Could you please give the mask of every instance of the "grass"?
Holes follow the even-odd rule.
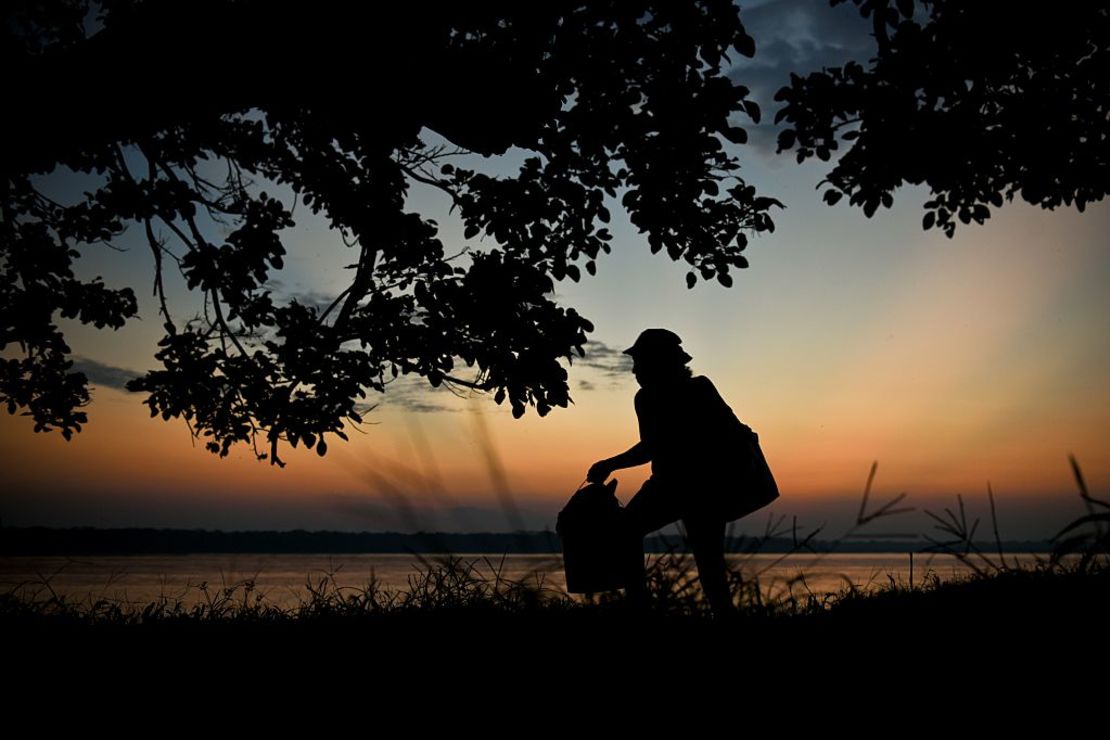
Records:
[[[26,686],[49,686],[53,697],[75,681],[84,695],[139,681],[200,698],[215,690],[236,696],[247,687],[274,685],[299,692],[314,689],[333,701],[343,686],[376,698],[428,696],[428,712],[450,704],[446,696],[459,689],[494,706],[498,697],[517,696],[518,706],[542,707],[573,690],[599,702],[627,690],[641,704],[649,687],[670,687],[661,698],[665,712],[678,712],[688,699],[680,686],[724,687],[751,700],[765,692],[783,699],[796,692],[844,691],[858,699],[885,690],[931,689],[984,674],[973,683],[977,696],[993,689],[988,676],[1036,683],[1039,676],[1055,676],[1054,685],[1083,691],[1084,684],[1061,680],[1107,660],[1105,626],[1110,615],[1110,570],[1102,559],[1068,560],[944,582],[934,575],[913,586],[893,582],[871,593],[856,589],[767,600],[754,578],[734,572],[738,613],[732,621],[712,621],[685,571],[687,555],[675,553],[657,559],[649,569],[654,603],[648,612],[630,611],[617,594],[582,604],[557,590],[476,572],[474,560],[449,556],[428,564],[404,590],[389,590],[372,581],[359,589],[337,585],[333,573],[317,577],[298,606],[281,610],[260,599],[251,580],[207,590],[208,599],[189,607],[173,597],[132,610],[107,601],[83,606],[59,596],[36,601],[0,598],[0,633],[4,634],[6,675],[21,678]]]

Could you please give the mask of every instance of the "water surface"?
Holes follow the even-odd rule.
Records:
[[[104,599],[132,608],[165,599],[191,605],[224,598],[264,602],[291,609],[309,597],[311,589],[354,594],[372,587],[392,593],[428,586],[427,575],[448,556],[399,554],[335,555],[291,554],[193,554],[171,555],[16,557],[0,558],[0,591],[41,599],[56,594],[74,602],[89,603]],[[946,581],[971,575],[972,568],[951,555],[914,555],[912,575],[908,553],[863,553],[822,555],[729,555],[729,567],[749,581],[756,579],[765,597],[829,595],[851,587],[867,591],[894,584],[920,586],[926,578]],[[490,583],[521,582],[565,593],[565,579],[561,555],[467,555],[455,555],[462,572]],[[1008,563],[1031,565],[1045,555],[1007,554]],[[697,574],[692,558],[687,556],[685,569],[675,575],[693,580]],[[983,568],[982,559],[972,561]],[[649,555],[649,564],[658,556]]]

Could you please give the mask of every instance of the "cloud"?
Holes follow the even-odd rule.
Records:
[[[455,402],[456,397],[451,390],[445,387],[433,388],[425,378],[412,374],[400,376],[387,384],[384,392],[369,399],[367,406],[380,402],[382,409],[391,407],[418,413],[449,412],[465,411],[465,406]],[[631,380],[632,361],[630,356],[598,340],[588,340],[583,346],[585,357],[574,356],[572,362],[570,384],[584,391],[594,391],[603,383],[611,387]]]
[[[760,153],[773,157],[777,144],[778,127],[773,123],[774,115],[782,105],[772,99],[777,90],[789,83],[791,73],[803,75],[829,67],[841,66],[851,59],[864,63],[874,55],[875,49],[870,22],[860,16],[855,6],[848,2],[831,8],[827,0],[775,0],[765,4],[742,10],[741,17],[747,31],[756,40],[756,56],[752,59],[738,58],[728,73],[730,79],[749,88],[762,113],[761,124],[755,125],[748,120],[738,121],[748,132],[750,145]]]
[[[602,388],[620,388],[633,380],[631,357],[599,340],[588,340],[583,346],[585,357],[574,355],[568,368],[569,384],[581,391],[592,391]]]
[[[451,391],[443,387],[435,388],[423,377],[414,375],[402,375],[386,384],[385,393],[379,394],[375,401],[381,403],[383,407],[394,407],[417,413],[448,412],[457,412],[463,410],[444,403],[449,399],[444,394],[451,394]]]
[[[356,404],[356,410],[364,416],[372,412],[374,404],[381,403],[380,407],[393,406],[420,413],[448,411],[456,412],[462,409],[450,407],[443,402],[450,391],[444,388],[433,388],[425,379],[412,376],[402,376],[387,384],[385,393],[371,398],[365,403]],[[75,357],[73,370],[85,373],[91,385],[126,390],[127,382],[144,374],[133,370],[111,366],[85,357]]]
[[[631,373],[632,361],[631,357],[599,340],[589,340],[584,345],[585,357],[574,357],[573,366],[589,368],[609,377],[626,377]]]
[[[113,388],[120,390],[126,390],[126,383],[143,374],[132,370],[108,365],[85,357],[75,357],[73,363],[73,370],[84,373],[92,385]]]
[[[336,295],[313,290],[293,291],[288,290],[278,281],[272,281],[276,284],[273,289],[277,299],[283,301],[290,302],[294,301],[303,306],[315,308],[318,313],[322,313],[335,301]],[[267,287],[271,287],[268,282]]]

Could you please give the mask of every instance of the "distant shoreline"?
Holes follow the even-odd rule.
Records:
[[[243,553],[366,554],[411,553],[478,553],[549,554],[562,552],[561,539],[552,531],[508,533],[430,533],[303,531],[233,531],[136,528],[105,529],[93,528],[2,527],[0,531],[0,556]],[[915,553],[936,551],[926,539],[862,540],[858,538],[848,542],[810,541],[806,551],[846,553]],[[796,550],[792,538],[772,538],[760,541],[752,537],[735,537],[728,544],[729,552],[788,553]],[[1053,543],[1047,540],[1002,541],[1001,546],[1006,553],[1050,553]],[[645,551],[655,553],[686,549],[678,536],[657,534],[646,538]],[[997,553],[999,543],[983,541],[974,545],[984,553]]]

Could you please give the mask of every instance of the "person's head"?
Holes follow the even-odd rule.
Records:
[[[623,352],[633,357],[633,372],[642,387],[655,387],[672,383],[691,377],[692,372],[687,365],[692,359],[681,347],[681,339],[674,333],[666,329],[654,328],[643,331],[632,346]]]

